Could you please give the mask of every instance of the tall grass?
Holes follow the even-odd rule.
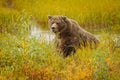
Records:
[[[111,26],[115,26],[120,24],[120,4],[119,6],[120,1],[118,0],[100,0],[90,0],[92,1],[86,0],[68,0],[36,0],[37,1],[29,0],[11,0],[11,4],[13,4],[13,9],[20,11],[24,9],[31,15],[32,15],[39,24],[44,28],[48,28],[47,25],[47,16],[50,15],[64,15],[74,19],[78,21],[82,27],[88,28],[92,30],[94,28],[98,29],[105,28],[110,28]],[[3,4],[7,2],[6,0],[2,0],[1,3]],[[6,7],[4,4],[3,7]]]
[[[53,43],[47,44],[49,43],[44,42],[42,43],[37,40],[33,38],[25,37],[24,38],[11,35],[12,34],[0,34],[0,79],[5,80],[17,80],[15,79],[22,80],[49,80],[47,79],[56,80],[100,80],[104,79],[105,80],[117,80],[120,78],[119,69],[119,63],[120,57],[118,53],[120,52],[120,49],[118,48],[114,51],[115,50],[112,51],[113,46],[108,46],[113,43],[110,41],[113,39],[108,39],[107,37],[111,36],[109,35],[104,35],[106,38],[106,40],[104,41],[101,40],[101,44],[99,45],[98,49],[94,50],[91,50],[88,48],[82,50],[78,50],[75,55],[72,55],[66,58],[63,58],[61,54],[56,51],[55,46]]]
[[[19,13],[19,12],[12,10],[7,9],[7,10],[2,8],[0,14],[0,33],[9,33],[15,35],[25,35],[26,30],[28,33],[28,30],[32,23],[31,24],[30,18],[31,17],[27,16],[26,12],[23,11]]]

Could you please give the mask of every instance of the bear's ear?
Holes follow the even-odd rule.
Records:
[[[53,17],[50,15],[48,15],[48,19],[51,19]]]
[[[67,17],[66,16],[62,16],[62,18],[65,22],[67,19]]]

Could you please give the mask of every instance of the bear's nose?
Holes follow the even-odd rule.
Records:
[[[52,27],[50,28],[54,30],[55,28],[56,27]]]

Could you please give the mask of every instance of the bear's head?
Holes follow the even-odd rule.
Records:
[[[53,16],[49,15],[48,17],[49,21],[48,19],[48,24],[50,28],[52,31],[52,32],[56,33],[60,33],[61,32],[67,28],[67,24],[68,22],[67,17],[63,16]]]

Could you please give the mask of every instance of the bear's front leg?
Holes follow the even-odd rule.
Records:
[[[75,48],[71,45],[66,45],[65,47],[64,45],[63,52],[63,56],[66,57],[69,55],[74,54],[76,52]]]

